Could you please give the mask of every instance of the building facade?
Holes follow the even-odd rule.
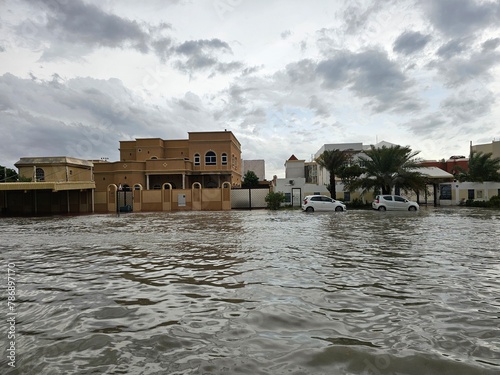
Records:
[[[120,142],[120,160],[115,162],[94,162],[94,176],[96,187],[96,212],[108,212],[124,208],[135,211],[214,210],[231,209],[230,191],[232,187],[240,187],[242,179],[241,145],[231,131],[216,131],[214,132],[188,132],[188,139],[174,140],[166,140],[159,138],[151,138]]]
[[[93,163],[87,160],[68,157],[22,157],[15,165],[18,169],[21,182],[12,182],[0,184],[0,206],[2,213],[9,215],[26,215],[75,213],[90,213],[94,211],[94,192],[95,184],[93,180]]]
[[[105,191],[109,184],[121,185],[125,189],[131,189],[137,185],[146,190],[161,189],[166,182],[174,189],[184,189],[189,188],[195,183],[200,183],[202,188],[220,188],[224,182],[228,182],[233,188],[241,185],[241,145],[232,132],[228,131],[220,132],[190,132],[187,140],[165,140],[158,138],[139,139],[120,142],[120,161],[112,162],[96,162],[94,170],[96,185],[96,191]]]

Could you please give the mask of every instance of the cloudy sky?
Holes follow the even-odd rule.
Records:
[[[266,159],[266,178],[284,177],[284,162],[292,154],[307,161],[325,143],[359,142],[372,144],[382,140],[412,147],[425,159],[440,159],[459,154],[467,156],[469,143],[489,143],[500,138],[500,2],[485,0],[352,0],[340,1],[312,0],[83,0],[0,0],[0,164],[10,167],[22,156],[61,156],[117,160],[119,141],[142,137],[187,138],[187,131],[231,130],[242,143],[243,159]]]

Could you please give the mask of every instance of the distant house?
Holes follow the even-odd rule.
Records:
[[[283,192],[285,196],[285,205],[298,206],[302,205],[302,200],[304,196],[314,194],[329,194],[329,193],[325,185],[317,185],[317,167],[316,163],[298,159],[295,155],[292,155],[285,163],[285,178],[279,178],[275,177],[273,181],[273,190],[279,192]]]
[[[14,165],[18,168],[20,178],[26,182],[15,182],[0,184],[0,206],[4,214],[17,215],[56,214],[65,213],[89,213],[94,211],[94,193],[95,183],[93,179],[93,163],[89,161],[70,157],[23,157]]]
[[[243,160],[242,163],[243,167],[243,171],[242,172],[243,176],[249,171],[253,171],[259,179],[259,181],[264,181],[265,179],[265,162],[262,158],[257,160]]]

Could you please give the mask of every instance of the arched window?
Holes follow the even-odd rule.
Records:
[[[200,156],[198,153],[194,155],[194,165],[200,165]]]
[[[227,165],[228,162],[227,155],[226,153],[222,153],[221,157],[221,161],[222,165]]]
[[[211,151],[208,151],[205,155],[205,165],[215,165],[217,164],[217,160],[215,152]]]
[[[36,181],[43,181],[45,180],[44,171],[42,168],[36,168],[36,172],[35,175]]]

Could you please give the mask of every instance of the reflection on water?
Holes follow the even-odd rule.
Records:
[[[1,264],[16,263],[18,308],[16,365],[20,374],[410,374],[500,374],[500,262],[499,258],[500,212],[473,209],[424,209],[418,213],[361,211],[322,214],[318,213],[252,211],[167,213],[38,218],[6,218],[0,220]],[[9,370],[5,354],[0,360],[2,374]],[[6,353],[7,336],[0,339],[0,352]],[[2,294],[2,310],[6,310],[6,294]]]

